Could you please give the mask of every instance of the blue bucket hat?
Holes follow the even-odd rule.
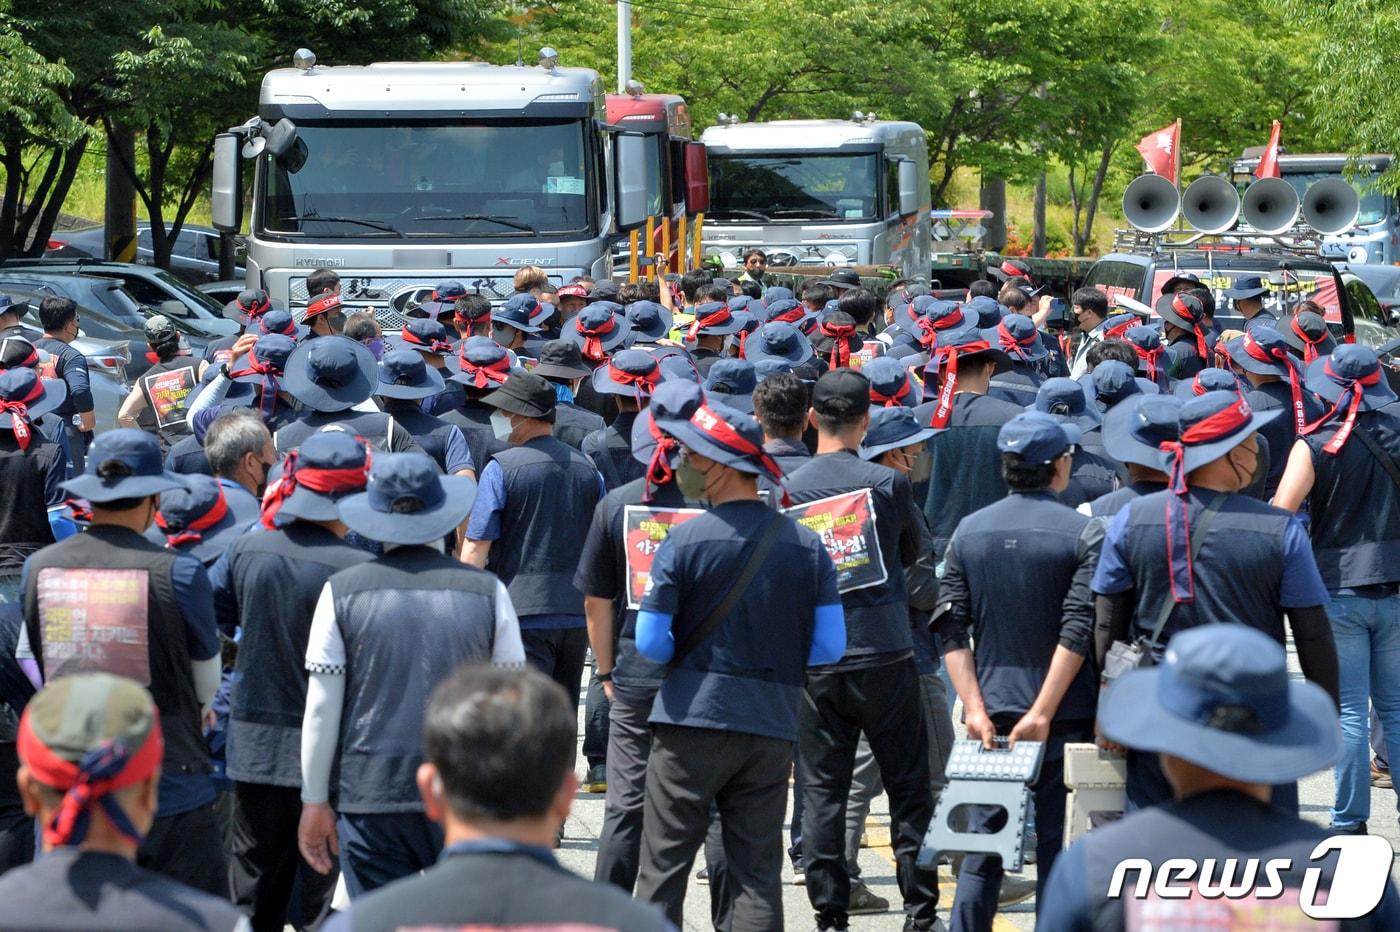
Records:
[[[687,421],[704,402],[705,397],[700,385],[688,380],[669,380],[658,386],[649,408],[634,420],[631,437],[632,458],[647,466],[647,489],[645,495],[649,496],[653,485],[663,484],[671,478],[671,472],[678,462],[680,454],[679,443],[670,435],[660,430],[660,422]]]
[[[1290,320],[1280,323],[1283,338],[1293,350],[1309,364],[1317,357],[1328,355],[1335,351],[1338,345],[1323,317],[1315,312],[1306,311],[1295,314]]]
[[[1162,470],[1164,455],[1160,444],[1178,441],[1180,429],[1179,421],[1183,400],[1171,395],[1137,394],[1110,408],[1104,418],[1102,433],[1104,449],[1114,460],[1124,463],[1133,463],[1156,470]]]
[[[510,375],[511,368],[510,353],[487,336],[474,336],[460,342],[457,356],[447,364],[454,371],[449,380],[483,391],[503,384]]]
[[[375,394],[384,399],[418,400],[435,396],[443,391],[445,382],[441,374],[433,368],[427,365],[422,354],[405,349],[398,349],[386,353],[378,366],[378,381]]]
[[[764,438],[762,428],[751,416],[721,404],[702,403],[687,420],[676,417],[657,418],[656,423],[659,429],[673,437],[688,449],[717,463],[745,473],[768,476],[780,482],[783,474],[780,466],[762,449]]]
[[[793,300],[795,296],[791,289],[784,286],[772,286],[767,289],[764,295],[764,302],[767,306],[771,306],[775,302],[783,300]]]
[[[978,328],[983,329],[995,327],[1009,310],[1002,305],[992,296],[980,295],[969,300],[963,304],[964,310],[976,315]]]
[[[126,498],[140,498],[183,487],[184,483],[181,477],[165,470],[158,440],[154,434],[135,428],[118,428],[98,435],[87,453],[84,473],[61,484],[74,497],[98,504]]]
[[[902,406],[912,408],[920,404],[919,392],[910,373],[900,361],[892,357],[882,356],[868,361],[859,371],[869,380],[872,407],[883,407]]]
[[[1138,750],[1167,753],[1233,780],[1252,783],[1272,783],[1295,780],[1334,764],[1342,753],[1342,740],[1335,706],[1321,686],[1289,676],[1284,648],[1266,634],[1244,625],[1211,624],[1180,631],[1168,644],[1161,664],[1128,672],[1109,688],[1099,706],[1099,728],[1108,739]]]
[[[278,334],[299,341],[305,338],[309,331],[309,327],[296,323],[290,312],[282,309],[274,308],[256,318],[256,331],[259,335]]]
[[[428,299],[420,303],[416,309],[411,309],[406,316],[413,318],[422,316],[436,321],[443,314],[453,313],[456,301],[468,294],[465,284],[456,280],[441,281],[435,286]]]
[[[788,323],[800,329],[805,329],[815,317],[815,314],[793,298],[774,299],[770,295],[763,309],[761,319],[763,323],[780,322]]]
[[[631,327],[620,305],[610,301],[601,301],[586,305],[563,329],[561,338],[579,345],[583,358],[595,364],[601,363],[607,356],[627,346],[631,335]]]
[[[1256,275],[1237,277],[1231,288],[1224,290],[1223,295],[1233,300],[1256,298],[1269,293],[1270,290],[1260,277]]]
[[[1000,452],[1019,455],[1026,464],[1049,464],[1062,456],[1074,445],[1080,442],[1082,434],[1079,428],[1072,423],[1064,422],[1048,414],[1036,410],[1017,415],[1002,425],[998,433],[997,447]]]
[[[773,358],[767,358],[753,361],[756,380],[760,383],[771,376],[784,373],[791,374],[795,372],[794,366],[785,359]]]
[[[1185,283],[1194,288],[1201,286],[1201,280],[1198,275],[1192,272],[1181,272],[1177,271],[1162,286],[1162,293],[1167,294],[1172,293],[1174,289],[1177,285]]]
[[[694,307],[694,319],[687,329],[685,335],[686,341],[692,341],[701,336],[724,336],[736,333],[743,329],[748,316],[732,311],[727,302],[707,302]]]
[[[32,423],[60,407],[68,397],[67,384],[61,379],[42,379],[36,370],[27,367],[0,371],[0,400],[10,404],[22,405],[23,409],[14,409],[10,412],[13,419],[17,417]],[[0,419],[0,426],[5,426],[5,422]],[[1,419],[5,412],[0,412]]]
[[[1199,397],[1186,400],[1181,408],[1180,417],[1183,450],[1182,465],[1186,473],[1221,458],[1266,424],[1283,413],[1283,408],[1255,412],[1241,394],[1231,391],[1210,391]],[[1192,439],[1183,439],[1193,434]]]
[[[212,476],[192,475],[186,477],[183,487],[162,493],[155,523],[144,535],[152,543],[183,553],[188,553],[206,565],[216,559],[260,517],[257,502],[244,494],[226,499],[223,484]]]
[[[284,373],[289,359],[298,346],[295,340],[278,334],[267,334],[259,338],[250,351],[244,364],[230,373],[234,382],[255,385],[263,384],[267,375],[280,376]],[[269,372],[256,371],[265,367]]]
[[[765,324],[746,339],[744,348],[745,358],[755,364],[768,359],[779,359],[795,367],[813,358],[813,348],[807,337],[794,324],[778,321],[772,321]]]
[[[378,383],[376,359],[367,347],[347,338],[335,336],[307,341],[299,346],[288,358],[283,376],[284,389],[302,403],[319,412],[332,413],[347,410],[371,397]]]
[[[658,360],[653,355],[641,350],[623,350],[616,353],[604,364],[598,367],[592,374],[592,386],[597,393],[633,397],[641,406],[649,399],[661,380]]]
[[[955,303],[926,295],[915,297],[903,312],[895,312],[895,324],[920,345],[927,346],[934,340],[941,342],[957,338],[978,328],[980,318],[977,313]]]
[[[1209,367],[1199,371],[1192,379],[1182,379],[1172,386],[1172,393],[1187,400],[1207,393],[1223,391],[1243,393],[1244,387],[1239,378],[1232,371],[1215,367]]]
[[[453,349],[445,326],[438,319],[417,318],[407,320],[398,334],[390,337],[387,341],[390,346],[402,350],[410,350],[444,357],[452,355]]]
[[[1048,354],[1048,350],[1041,338],[1040,334],[1030,317],[1020,314],[1008,314],[995,326],[981,331],[982,337],[993,345],[997,346],[1009,355],[1013,362],[1032,363],[1045,359]]]
[[[674,324],[673,314],[659,303],[651,301],[639,300],[626,306],[625,313],[635,343],[652,343],[667,338]]]
[[[1128,398],[1140,394],[1157,394],[1161,391],[1157,384],[1135,375],[1133,368],[1117,360],[1103,360],[1093,370],[1078,379],[1090,404],[1102,413]]]
[[[705,394],[716,402],[747,414],[753,414],[753,394],[757,385],[757,377],[754,365],[751,361],[734,358],[723,358],[715,361],[708,371],[703,386]]]
[[[923,426],[912,408],[899,406],[872,408],[868,428],[859,448],[859,456],[866,460],[875,460],[887,451],[923,443],[941,430]]]
[[[1096,405],[1089,404],[1081,384],[1073,379],[1061,377],[1049,378],[1038,387],[1034,402],[1027,407],[1027,411],[1037,411],[1070,421],[1085,431],[1096,427],[1101,419],[1101,414]]]
[[[1274,328],[1261,325],[1226,343],[1226,350],[1234,365],[1248,372],[1260,375],[1290,378],[1295,372],[1295,359],[1282,335]]]
[[[421,453],[389,453],[376,456],[371,466],[365,491],[346,496],[338,504],[340,519],[351,529],[367,538],[384,543],[418,545],[442,539],[457,528],[471,512],[477,489],[476,480],[463,476],[442,476],[431,458]]]
[[[341,498],[360,491],[364,488],[370,456],[367,446],[345,430],[330,427],[312,434],[280,464],[266,499],[264,510],[264,524],[285,524],[277,519],[284,517],[318,521],[336,520],[339,516],[336,505]],[[339,491],[322,492],[314,490],[296,478],[304,470],[317,471],[333,471],[339,478],[334,485]]]
[[[492,323],[508,326],[527,333],[537,333],[542,329],[531,320],[537,311],[538,302],[531,294],[515,294],[492,312]]]
[[[1336,453],[1350,435],[1356,414],[1379,409],[1394,402],[1397,396],[1388,384],[1376,353],[1373,349],[1357,344],[1343,344],[1329,356],[1318,357],[1307,369],[1306,387],[1330,405],[1326,420],[1338,419],[1342,426],[1326,448],[1329,452]]]

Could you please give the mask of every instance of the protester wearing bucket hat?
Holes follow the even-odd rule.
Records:
[[[814,352],[826,361],[830,369],[850,367],[852,359],[863,349],[863,341],[857,330],[855,320],[848,314],[839,310],[833,310],[820,315],[811,337]]]
[[[587,649],[583,596],[571,583],[594,508],[605,492],[602,476],[585,455],[550,435],[557,403],[554,387],[536,374],[517,372],[483,401],[496,409],[491,418],[497,438],[511,446],[496,453],[480,472],[478,495],[467,526],[463,560],[492,571],[506,584],[520,617],[526,654],[531,664],[563,686],[576,708]]]
[[[531,371],[551,384],[556,394],[556,416],[553,432],[554,436],[575,449],[582,449],[584,439],[590,434],[606,428],[606,422],[601,416],[580,406],[576,401],[586,379],[592,375],[592,370],[584,365],[579,347],[574,343],[564,340],[548,341],[541,347],[538,362]]]
[[[248,909],[256,926],[309,925],[329,906],[338,874],[321,875],[296,856],[296,828],[302,811],[300,755],[301,729],[307,690],[306,647],[317,603],[327,580],[336,573],[370,560],[369,552],[342,539],[347,531],[340,521],[336,502],[364,489],[368,477],[369,452],[351,435],[335,431],[315,434],[284,462],[280,477],[275,477],[264,513],[264,530],[239,537],[210,571],[220,623],[229,630],[241,629],[230,701],[227,774],[233,782],[235,828],[230,876],[233,898]]]
[[[810,341],[792,324],[779,321],[770,321],[748,337],[745,346],[745,358],[756,365],[770,359],[782,360],[795,367],[800,366],[812,359],[814,354]]]
[[[61,505],[65,497],[61,484],[67,476],[68,460],[63,448],[40,432],[37,427],[39,420],[58,406],[66,395],[64,382],[56,380],[41,380],[33,369],[20,368],[0,372],[0,514],[5,518],[0,524],[0,543],[4,556],[0,560],[0,596],[9,604],[17,603],[20,590],[20,570],[26,556],[55,541],[45,506]]]
[[[495,438],[490,418],[496,409],[484,403],[483,398],[503,385],[512,372],[512,361],[508,351],[488,337],[472,336],[460,342],[454,366],[456,371],[447,378],[452,382],[461,385],[463,393],[455,409],[435,409],[435,415],[458,427],[465,439],[474,464],[485,464],[497,452],[506,445]]]
[[[231,361],[233,346],[253,322],[272,309],[271,301],[263,289],[249,289],[241,292],[236,298],[224,305],[223,316],[238,323],[239,329],[236,334],[213,340],[205,347],[202,357],[205,363],[216,366]]]
[[[593,373],[591,381],[594,390],[601,395],[610,396],[617,412],[608,426],[587,436],[580,449],[594,464],[603,478],[606,490],[611,490],[640,477],[643,473],[630,451],[634,423],[649,402],[652,393],[661,381],[661,372],[655,356],[640,350],[623,350],[616,353]]]
[[[227,497],[223,487],[213,476],[190,476],[185,478],[183,487],[163,492],[154,524],[146,533],[146,539],[159,546],[189,554],[208,568],[243,533],[260,518],[257,503],[245,496]]]
[[[375,410],[363,410],[379,383],[377,362],[367,347],[348,339],[321,339],[304,342],[288,357],[281,382],[283,388],[305,407],[297,420],[277,430],[273,437],[280,456],[295,449],[311,435],[326,428],[347,431],[368,441],[374,449],[397,453],[416,448],[412,436],[389,415]]]
[[[912,376],[901,361],[888,357],[878,357],[864,364],[860,371],[870,382],[870,396],[872,405],[880,408],[901,406],[912,408],[920,403],[919,390]]]
[[[988,394],[1024,407],[1033,403],[1036,391],[1045,378],[1040,364],[1046,360],[1048,352],[1034,323],[1029,317],[1021,314],[1007,314],[995,327],[981,331],[983,339],[1004,351],[1011,360],[1011,370],[993,377]]]
[[[872,408],[869,427],[859,447],[859,455],[863,459],[901,471],[907,476],[914,474],[910,481],[918,481],[915,467],[924,443],[939,431],[930,427],[923,427],[912,410],[901,405],[890,407]]]
[[[1400,537],[1400,514],[1394,505],[1399,492],[1386,467],[1400,452],[1396,431],[1400,423],[1390,408],[1396,397],[1386,382],[1376,351],[1360,345],[1341,345],[1329,356],[1319,356],[1307,369],[1307,385],[1330,408],[1325,416],[1309,426],[1293,448],[1273,503],[1291,511],[1307,505],[1313,551],[1331,599],[1328,606],[1341,672],[1341,716],[1345,750],[1335,775],[1335,800],[1330,817],[1334,832],[1364,832],[1370,809],[1367,705],[1373,701],[1382,728],[1400,729],[1400,710],[1388,700],[1396,671],[1389,648],[1391,630],[1387,621],[1400,603],[1396,583],[1400,583],[1400,563],[1390,555]]]
[[[1119,360],[1107,359],[1100,362],[1093,371],[1079,379],[1089,403],[1101,414],[1127,398],[1140,394],[1159,394],[1160,390],[1156,384],[1135,375],[1135,370]]]
[[[1168,489],[1132,500],[1108,526],[1093,584],[1097,602],[1098,647],[1101,665],[1111,641],[1143,642],[1156,660],[1174,632],[1204,624],[1230,622],[1257,628],[1282,643],[1285,636],[1283,617],[1286,611],[1304,676],[1336,694],[1337,660],[1325,609],[1328,597],[1304,529],[1296,517],[1243,494],[1261,472],[1258,429],[1284,412],[1254,412],[1240,393],[1208,392],[1181,405],[1179,440],[1162,444],[1161,470],[1169,477]],[[1129,758],[1128,796],[1135,807],[1162,802],[1170,795],[1153,760],[1137,755]],[[1296,809],[1296,787],[1282,787],[1277,800]]]
[[[1178,442],[1179,436],[1179,416],[1183,400],[1174,396],[1138,393],[1109,408],[1104,417],[1102,432],[1104,450],[1109,457],[1124,465],[1128,478],[1125,485],[1080,507],[1079,511],[1099,520],[1100,526],[1106,528],[1108,521],[1131,500],[1166,489],[1170,477],[1162,470],[1162,444]]]
[[[1034,795],[1038,875],[1046,877],[1060,851],[1065,820],[1064,744],[1091,740],[1095,693],[1091,670],[1083,661],[1092,648],[1092,602],[1086,585],[1095,554],[1084,533],[1089,520],[1056,499],[1070,484],[1073,447],[1081,440],[1078,427],[1037,410],[1020,414],[1000,427],[996,444],[1010,495],[961,519],[947,549],[933,626],[944,645],[947,672],[965,707],[968,735],[990,749],[995,738],[1044,741],[1043,763],[1030,788]],[[990,927],[1001,890],[1004,869],[999,856],[968,854],[963,860],[952,910],[954,925],[969,929]],[[969,831],[984,832],[995,828],[996,808],[977,806],[969,815]],[[1043,878],[1037,882],[1037,910],[1044,909]],[[1007,552],[1015,551],[1015,573],[1007,573]]]
[[[1068,486],[1058,494],[1061,503],[1074,508],[1114,491],[1118,487],[1119,467],[1105,452],[1101,431],[1101,413],[1089,404],[1079,382],[1066,378],[1052,378],[1045,381],[1038,390],[1034,402],[1026,409],[1048,414],[1060,421],[1077,427],[1081,433],[1072,457],[1071,477]]]
[[[1211,356],[1204,319],[1204,310],[1200,301],[1190,294],[1168,294],[1160,297],[1155,304],[1155,311],[1163,320],[1163,334],[1167,342],[1168,374],[1173,379],[1186,380],[1208,366]]]
[[[1298,779],[1330,765],[1339,755],[1336,716],[1326,694],[1311,684],[1289,680],[1284,649],[1257,632],[1231,625],[1213,625],[1181,633],[1170,642],[1163,665],[1127,674],[1111,688],[1102,705],[1100,727],[1109,738],[1148,753],[1161,753],[1175,800],[1131,815],[1082,837],[1060,857],[1048,881],[1041,921],[1049,928],[1123,928],[1137,904],[1105,895],[1112,885],[1110,875],[1125,858],[1141,859],[1145,879],[1176,858],[1215,864],[1289,864],[1277,878],[1283,893],[1246,889],[1243,907],[1264,924],[1280,928],[1312,924],[1299,908],[1298,886],[1338,891],[1337,858],[1316,853],[1329,831],[1269,805],[1269,781]],[[1382,870],[1378,880],[1379,904],[1355,926],[1381,930],[1400,923],[1400,902]]]
[[[706,396],[721,404],[747,414],[753,415],[753,394],[757,386],[757,381],[754,365],[746,359],[719,359],[710,369],[703,386]]]
[[[994,279],[1003,283],[1007,283],[1017,279],[1023,279],[1034,284],[1029,266],[1024,260],[1013,258],[1005,258],[997,265],[988,265],[986,269],[987,275]]]
[[[693,344],[692,357],[700,375],[705,375],[714,361],[723,355],[726,337],[744,330],[747,316],[732,311],[726,303],[714,301],[697,305],[694,310],[695,317],[683,333],[686,343]],[[747,340],[745,344],[747,354],[749,345]]]
[[[595,679],[609,706],[604,752],[595,758],[586,737],[584,752],[589,760],[590,780],[598,770],[606,784],[607,800],[594,875],[595,881],[614,884],[631,894],[636,878],[641,844],[644,788],[652,732],[647,720],[665,668],[637,653],[633,581],[628,565],[627,511],[639,508],[661,509],[700,508],[700,503],[687,500],[676,487],[674,469],[679,460],[680,444],[657,428],[653,417],[682,418],[696,410],[704,397],[694,382],[670,381],[658,386],[648,409],[639,416],[633,428],[633,454],[646,471],[644,476],[610,492],[595,509],[573,584],[585,595],[589,635],[595,659]]]
[[[1263,492],[1266,501],[1274,496],[1296,438],[1309,426],[1322,417],[1325,409],[1314,394],[1304,385],[1305,375],[1302,367],[1279,332],[1262,324],[1228,343],[1228,351],[1236,371],[1240,372],[1252,388],[1245,396],[1252,408],[1258,411],[1281,409],[1286,413],[1262,429],[1261,434],[1268,442],[1270,460]]]
[[[236,346],[228,362],[220,364],[215,373],[206,375],[203,383],[191,394],[186,414],[197,436],[202,432],[197,426],[202,412],[224,405],[250,405],[258,411],[269,431],[274,432],[294,420],[296,403],[282,385],[282,377],[288,361],[297,345],[294,339],[278,334],[259,336],[250,348],[245,342]],[[187,438],[172,447],[172,453],[182,447],[188,449]]]
[[[448,280],[437,283],[426,300],[407,310],[405,316],[411,319],[425,318],[437,321],[454,313],[456,302],[468,295],[466,287],[462,282],[455,280]]]
[[[1317,357],[1328,355],[1336,349],[1337,343],[1323,317],[1319,314],[1309,311],[1301,311],[1279,327],[1279,331],[1292,350],[1303,359],[1304,363],[1310,365]]]
[[[1268,326],[1277,329],[1279,324],[1277,315],[1265,309],[1264,302],[1271,290],[1259,275],[1249,275],[1236,278],[1232,287],[1224,290],[1223,295],[1232,300],[1235,310],[1244,318],[1246,330],[1251,330],[1258,326]]]
[[[654,343],[668,338],[673,324],[673,318],[670,311],[657,302],[643,300],[634,302],[626,306],[625,312],[634,343]]]
[[[448,339],[449,335],[444,325],[436,319],[408,319],[397,335],[391,336],[387,342],[392,346],[399,349],[416,351],[422,354],[442,358],[453,354],[453,348]]]
[[[721,823],[743,833],[747,842],[725,852],[729,870],[744,877],[753,894],[736,898],[731,907],[736,928],[782,928],[783,924],[779,850],[806,665],[833,663],[845,651],[844,620],[832,562],[814,533],[763,504],[758,495],[758,476],[781,479],[776,463],[762,450],[763,432],[749,416],[723,406],[702,404],[688,419],[668,418],[657,425],[685,448],[676,470],[676,481],[687,498],[709,500],[711,510],[675,527],[656,552],[637,623],[637,648],[647,659],[670,665],[650,715],[653,733],[646,780],[644,828],[636,897],[662,906],[672,924],[681,924],[686,876],[717,803]],[[742,793],[729,791],[740,784],[753,789]]]
[[[533,322],[532,317],[538,306],[538,301],[530,294],[515,294],[492,312],[492,339],[507,349],[524,351],[527,340],[540,332],[541,328]]]
[[[1194,377],[1178,381],[1172,387],[1172,394],[1187,400],[1210,392],[1223,391],[1234,392],[1244,395],[1245,386],[1240,377],[1230,370],[1213,367],[1201,369]]]
[[[1159,391],[1168,391],[1170,384],[1168,373],[1169,357],[1158,329],[1151,326],[1140,325],[1130,327],[1121,334],[1120,339],[1132,348],[1138,359],[1138,373],[1157,386]]]
[[[298,834],[299,849],[314,869],[328,874],[339,842],[339,860],[350,896],[356,897],[431,866],[438,858],[443,836],[420,809],[416,778],[422,756],[416,745],[389,757],[376,748],[387,728],[421,735],[431,690],[464,662],[519,668],[525,662],[515,610],[504,585],[491,575],[442,552],[441,541],[463,523],[473,506],[475,483],[469,477],[443,477],[427,455],[413,453],[376,456],[365,491],[339,501],[340,521],[358,533],[387,545],[384,555],[328,578],[317,604],[305,655],[310,678],[301,742],[303,806]],[[331,792],[332,769],[338,765],[338,790]],[[417,648],[403,651],[405,637]],[[330,807],[333,794],[340,818]]]
[[[22,666],[28,666],[38,682],[80,672],[136,673],[149,681],[166,740],[158,815],[144,842],[143,857],[168,876],[210,893],[226,892],[227,872],[215,807],[216,789],[209,775],[209,755],[201,728],[202,709],[211,701],[219,685],[220,649],[209,580],[203,565],[192,556],[158,547],[144,538],[157,512],[160,493],[184,488],[184,480],[164,469],[157,438],[140,430],[115,429],[98,436],[90,450],[84,474],[62,484],[71,497],[87,500],[92,510],[88,530],[31,554],[24,567],[24,628],[15,654]],[[136,643],[122,650],[110,646],[98,625],[76,628],[67,623],[74,613],[89,611],[132,633]],[[130,578],[141,598],[120,599],[121,578]]]
[[[56,680],[33,696],[18,725],[19,799],[43,829],[43,856],[33,863],[15,868],[0,878],[4,897],[6,925],[16,928],[96,928],[233,930],[246,927],[246,919],[222,896],[207,895],[135,864],[139,841],[151,828],[156,809],[158,774],[164,745],[160,717],[150,695],[131,679],[100,673],[80,673]]]
[[[791,297],[783,298],[773,298],[771,288],[763,310],[763,323],[770,323],[776,321],[790,324],[805,332],[810,326],[816,315],[802,304]]]
[[[475,477],[475,467],[465,439],[457,426],[424,411],[421,404],[426,399],[440,396],[444,383],[440,374],[428,365],[424,354],[405,349],[387,352],[378,367],[378,384],[375,394],[383,411],[394,419],[395,424],[407,431],[422,450],[427,453],[444,473],[455,476]]]
[[[1012,367],[1011,358],[1005,351],[987,341],[978,330],[966,330],[942,337],[934,346],[924,370],[925,399],[933,395],[936,401],[931,410],[934,426],[945,427],[952,411],[954,398],[959,391],[974,391],[964,383],[960,388],[960,380],[965,373],[959,371],[959,364],[972,363],[979,373],[986,376],[986,386],[982,388],[982,393],[988,393],[991,376],[1009,373]],[[981,380],[975,378],[969,381],[975,382],[981,387]]]
[[[589,304],[563,329],[562,338],[578,345],[584,359],[594,366],[603,364],[610,355],[628,346],[631,336],[631,326],[619,305],[609,301]]]
[[[941,343],[957,338],[976,329],[979,322],[977,314],[957,304],[928,296],[918,296],[901,312],[896,312],[894,325],[907,339],[901,339],[896,335],[893,343],[887,347],[887,354],[894,356],[906,356],[922,351],[931,352]]]

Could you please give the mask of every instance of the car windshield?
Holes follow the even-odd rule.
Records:
[[[809,221],[815,219],[850,221],[876,219],[879,209],[878,156],[874,154],[843,155],[710,155],[711,208],[708,215],[720,219],[748,219],[762,221]]]
[[[1278,281],[1279,273],[1255,269],[1195,268],[1182,265],[1179,272],[1195,274],[1205,286],[1211,289],[1216,299],[1216,319],[1238,317],[1240,313],[1224,292],[1234,286],[1236,279],[1251,276],[1260,278],[1269,290],[1264,298],[1265,308],[1282,318],[1288,315],[1294,305],[1307,298],[1324,307],[1326,319],[1330,322],[1341,322],[1341,312],[1335,273],[1329,270],[1311,269],[1289,269],[1283,281]],[[1166,282],[1178,273],[1169,267],[1156,269],[1152,290],[1151,304],[1159,297]]]
[[[1389,205],[1392,199],[1374,188],[1375,181],[1370,176],[1359,176],[1352,179],[1348,179],[1360,198],[1360,206],[1356,225],[1368,225],[1378,223],[1384,219],[1389,212]],[[1309,186],[1320,180],[1345,176],[1336,172],[1318,171],[1320,172],[1291,172],[1283,174],[1282,178],[1294,188],[1301,200]]]
[[[300,124],[292,152],[280,159],[264,155],[262,228],[272,233],[312,235],[317,238],[404,237],[527,237],[542,233],[575,233],[589,228],[589,192],[593,179],[583,122],[575,120],[541,123],[461,124]]]
[[[187,304],[193,302],[208,312],[210,317],[222,318],[222,305],[207,295],[190,286],[183,281],[161,269],[153,269],[152,274],[169,288],[179,293]]]

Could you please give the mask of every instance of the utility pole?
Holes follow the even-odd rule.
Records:
[[[617,0],[618,91],[618,93],[626,93],[628,84],[632,77],[631,0]]]

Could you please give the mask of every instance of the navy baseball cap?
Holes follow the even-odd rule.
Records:
[[[1169,641],[1161,664],[1128,672],[1110,686],[1099,705],[1098,725],[1106,738],[1137,750],[1166,753],[1236,781],[1269,784],[1298,779],[1334,764],[1343,752],[1337,712],[1331,699],[1319,685],[1289,677],[1284,648],[1272,638],[1246,624],[1209,624],[1181,631]]]
[[[734,358],[722,358],[715,361],[706,375],[703,385],[704,393],[717,402],[748,414],[753,414],[753,393],[758,385],[755,367],[751,361]]]
[[[873,461],[886,452],[922,443],[942,430],[923,426],[912,408],[901,406],[872,409],[868,428],[859,448],[860,458]]]
[[[206,566],[218,557],[260,517],[256,501],[245,495],[226,498],[223,484],[213,476],[192,475],[186,477],[183,487],[162,493],[155,523],[144,535],[152,543],[193,556]]]
[[[1164,468],[1164,455],[1160,444],[1178,441],[1180,431],[1180,414],[1184,401],[1173,395],[1137,394],[1110,408],[1104,418],[1102,433],[1104,448],[1110,457],[1121,463],[1133,463],[1159,471]]]
[[[1252,275],[1253,276],[1243,276],[1236,278],[1231,288],[1224,290],[1223,294],[1233,300],[1255,298],[1267,294],[1270,290],[1260,277]]]
[[[73,497],[99,504],[126,498],[140,498],[183,487],[184,483],[181,477],[165,470],[158,440],[154,434],[135,428],[119,428],[99,434],[87,453],[84,473],[61,484]]]
[[[443,476],[434,462],[424,453],[382,453],[374,457],[365,491],[346,496],[337,503],[340,519],[352,530],[371,540],[402,545],[421,545],[442,539],[459,527],[470,513],[476,496],[477,485],[474,479],[464,476]]]
[[[427,365],[422,353],[399,348],[386,353],[378,366],[378,381],[375,391],[376,396],[387,399],[419,400],[435,396],[443,391],[445,384],[443,377],[436,369]]]
[[[1071,447],[1082,440],[1082,433],[1076,425],[1061,421],[1044,412],[1032,411],[1015,416],[1000,428],[997,439],[997,449],[1003,453],[1017,454],[1028,464],[1050,463],[1069,452]]]
[[[329,413],[347,410],[371,397],[378,383],[377,362],[367,346],[339,335],[306,341],[288,357],[282,380],[284,389],[299,401],[316,411]]]

